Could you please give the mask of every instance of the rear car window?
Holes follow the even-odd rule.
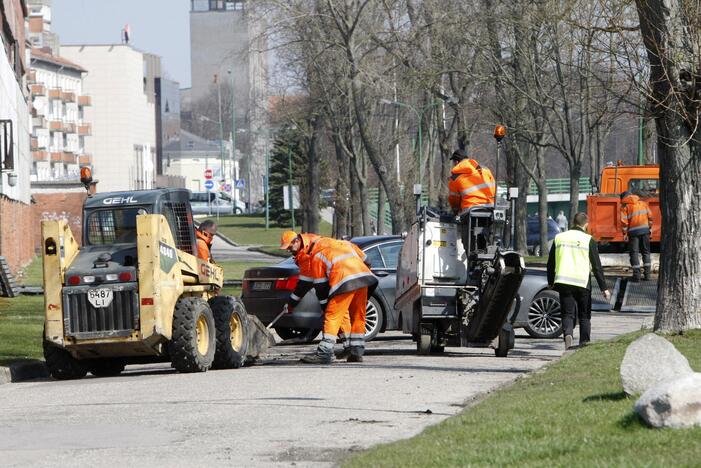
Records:
[[[397,269],[401,247],[402,247],[402,242],[396,242],[394,243],[390,243],[379,246],[385,265],[386,269]]]
[[[383,268],[385,267],[379,250],[376,246],[365,251],[367,256],[367,260],[370,262],[371,268]]]

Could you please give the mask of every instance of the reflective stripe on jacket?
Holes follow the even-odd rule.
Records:
[[[622,228],[624,235],[642,235],[649,234],[653,222],[651,212],[648,205],[645,201],[641,200],[639,196],[635,195],[628,195],[622,199],[623,205],[621,209],[621,218]]]
[[[556,235],[554,241],[556,258],[555,267],[555,276],[554,283],[570,285],[584,288],[588,287],[591,269],[589,250],[591,236],[580,230],[576,229],[572,229]]]
[[[476,161],[465,159],[455,166],[451,171],[451,178],[449,182],[449,203],[455,212],[463,212],[475,206],[493,204],[496,192],[496,184],[493,176],[491,172],[488,168],[483,168],[476,165]]]
[[[296,307],[304,296],[313,286],[313,282],[310,253],[315,243],[324,238],[316,234],[310,233],[303,233],[299,235],[302,240],[302,246],[295,256],[295,262],[299,269],[299,280],[295,288],[290,297],[289,304],[292,308]]]
[[[337,294],[349,292],[366,287],[374,287],[378,281],[364,262],[364,253],[360,252],[358,248],[349,242],[325,238],[314,244],[311,254],[311,266],[314,285],[320,302]]]

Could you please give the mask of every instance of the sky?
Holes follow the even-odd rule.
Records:
[[[139,50],[161,56],[164,71],[166,76],[179,82],[181,88],[190,87],[191,78],[190,61],[189,0],[52,0],[52,30],[59,35],[61,44],[69,45],[78,44],[117,44],[121,42],[121,32],[125,25],[129,24],[131,32],[131,44]]]

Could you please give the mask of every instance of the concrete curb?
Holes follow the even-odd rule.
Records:
[[[265,251],[258,247],[250,247],[246,250],[253,252],[255,252],[267,255],[273,257],[286,258],[290,257],[290,254],[285,251],[280,251],[280,253],[273,253]]]
[[[240,246],[238,244],[229,238],[225,236],[219,232],[217,232],[216,236],[218,237],[226,243],[232,246],[236,247]],[[195,228],[199,227],[200,221],[196,220],[193,220],[193,225],[194,223]]]
[[[14,362],[5,367],[0,367],[0,385],[3,384],[19,382],[42,378],[49,378],[49,372],[44,361],[31,359]]]

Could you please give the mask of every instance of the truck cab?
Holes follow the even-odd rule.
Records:
[[[589,217],[589,231],[600,244],[623,247],[625,243],[623,236],[620,214],[621,210],[620,194],[629,191],[637,195],[648,204],[652,212],[653,220],[653,226],[651,237],[651,243],[659,243],[660,239],[661,217],[659,202],[659,165],[632,165],[624,166],[620,164],[613,166],[607,166],[602,170],[600,182],[601,187],[598,193],[587,196],[587,210]]]

